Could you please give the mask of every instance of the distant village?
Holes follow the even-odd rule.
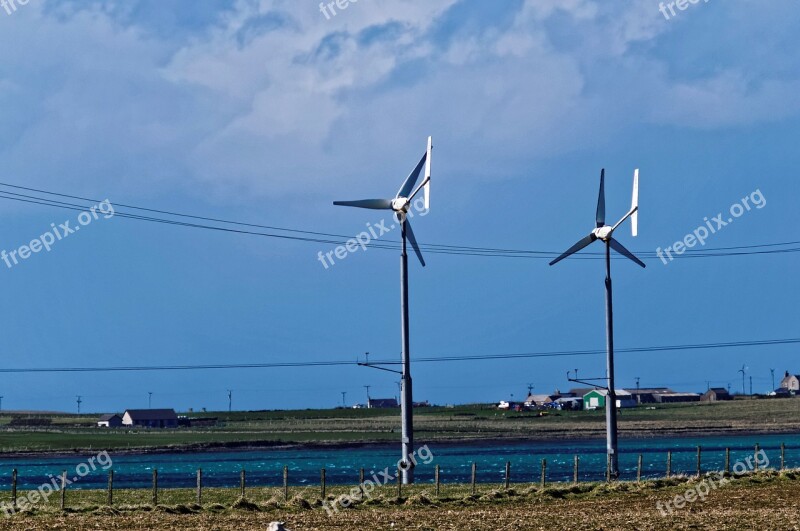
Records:
[[[595,387],[593,388],[574,388],[565,393],[555,390],[553,394],[528,394],[524,401],[504,400],[499,402],[498,409],[517,411],[543,409],[568,410],[592,410],[605,409],[608,390],[603,388]],[[728,388],[710,387],[705,393],[677,392],[669,388],[651,388],[615,389],[616,405],[619,409],[636,407],[645,404],[669,404],[691,402],[710,402],[732,400],[733,396]],[[781,398],[795,397],[800,389],[800,375],[790,374],[787,370],[779,387],[766,396]]]

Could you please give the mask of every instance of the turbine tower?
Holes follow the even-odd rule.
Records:
[[[408,215],[412,200],[420,191],[424,189],[424,207],[427,211],[430,206],[430,193],[432,138],[429,137],[426,151],[419,162],[406,179],[394,199],[374,199],[354,201],[335,201],[334,205],[380,210],[392,210],[401,226],[401,287],[400,292],[402,365],[401,380],[402,452],[401,462],[402,482],[406,484],[412,484],[414,480],[413,439],[412,380],[410,370],[408,287],[408,265],[407,242],[410,242],[421,264],[425,267],[425,262],[408,219]],[[424,168],[425,175],[421,185],[415,186]]]
[[[619,242],[612,237],[615,230],[626,220],[630,217],[632,224],[632,236],[638,236],[638,193],[639,169],[634,174],[633,194],[631,208],[629,212],[613,226],[605,225],[605,201],[604,182],[605,170],[601,170],[601,181],[596,216],[596,227],[592,232],[550,263],[551,266],[587,247],[598,239],[605,243],[606,280],[605,278],[606,295],[607,357],[606,379],[607,383],[606,410],[607,436],[608,472],[610,478],[615,479],[619,477],[618,454],[616,397],[614,375],[614,345],[613,322],[613,306],[611,272],[611,249],[633,261],[644,269],[645,264]]]

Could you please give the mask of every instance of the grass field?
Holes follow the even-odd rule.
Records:
[[[203,505],[194,505],[192,491],[163,491],[157,507],[149,505],[150,491],[127,491],[116,494],[113,507],[107,507],[104,492],[69,492],[67,500],[68,511],[59,511],[57,496],[35,510],[0,519],[0,529],[211,529],[228,530],[265,529],[270,521],[285,521],[290,530],[414,529],[419,530],[529,530],[574,529],[578,530],[621,529],[711,529],[715,530],[798,529],[800,506],[795,499],[800,480],[799,471],[766,471],[742,477],[711,491],[703,501],[696,501],[670,515],[661,512],[656,506],[697,487],[700,479],[688,478],[632,483],[526,486],[505,490],[498,486],[481,485],[477,494],[472,496],[469,486],[445,486],[437,497],[430,486],[407,489],[399,499],[395,487],[378,488],[371,498],[348,509],[330,514],[322,507],[318,491],[294,489],[288,502],[284,501],[282,492],[276,489],[256,489],[247,492],[247,500],[237,500],[238,490],[206,490]],[[341,493],[342,489],[332,489],[328,501]]]
[[[10,415],[0,416],[0,452],[73,451],[79,449],[123,450],[128,449],[265,445],[277,443],[328,443],[383,442],[398,441],[400,436],[399,410],[340,409],[328,410],[211,413],[200,415],[219,417],[220,425],[215,428],[162,430],[101,429],[94,427],[95,416],[76,416],[64,415],[51,417],[53,424],[45,428],[9,428]],[[763,399],[726,402],[659,405],[654,409],[642,407],[623,411],[619,418],[620,436],[629,438],[674,435],[713,435],[747,433],[797,433],[800,429],[800,399]],[[465,406],[454,408],[421,408],[415,411],[415,430],[417,439],[426,442],[444,440],[603,438],[605,431],[604,412],[548,412],[543,417],[534,412],[502,412],[490,407]]]

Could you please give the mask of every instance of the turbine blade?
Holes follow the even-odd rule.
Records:
[[[638,236],[638,217],[639,195],[639,169],[637,168],[634,175],[633,193],[631,210],[633,212],[631,220],[632,226],[632,234],[634,237]]]
[[[336,206],[344,206],[380,210],[392,210],[392,200],[386,199],[367,199],[369,200],[345,201],[336,201],[332,204]]]
[[[618,241],[612,238],[608,240],[610,247],[620,254],[628,258],[639,265],[643,268],[647,268],[644,262],[643,262],[627,249]]]
[[[422,266],[425,267],[426,265],[425,261],[423,257],[408,219],[405,219],[404,224],[407,238],[411,244]]]
[[[597,228],[601,227],[605,225],[605,203],[604,180],[605,171],[603,168],[601,171],[601,178],[596,217]]]
[[[397,197],[403,197],[408,198],[411,194],[427,159],[427,150],[417,165],[409,175],[401,188],[397,193]]]
[[[582,239],[560,256],[548,264],[552,266],[571,255],[576,253],[589,245],[598,239],[596,235],[593,233],[588,236]]]

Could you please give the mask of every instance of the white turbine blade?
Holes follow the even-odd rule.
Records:
[[[634,237],[638,236],[638,217],[639,195],[639,170],[638,167],[635,171],[634,178],[633,190],[632,203],[631,209],[633,212],[631,220],[632,226],[632,234]]]
[[[432,138],[430,135],[428,139],[427,155],[427,159],[426,166],[424,196],[424,204],[425,210],[430,210],[430,184],[431,178],[432,144]]]

